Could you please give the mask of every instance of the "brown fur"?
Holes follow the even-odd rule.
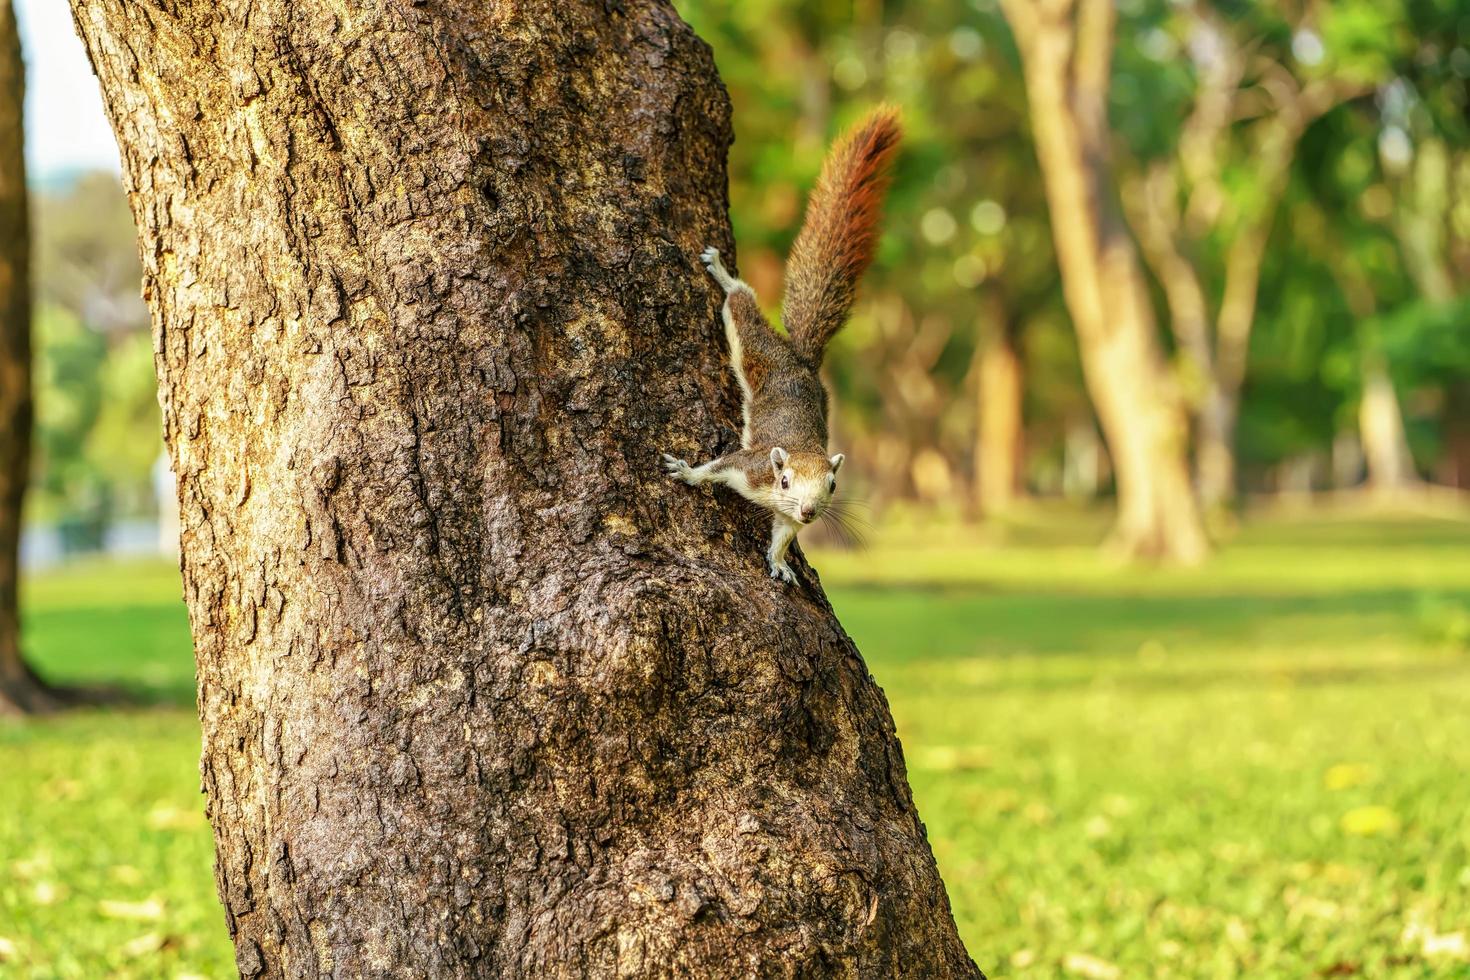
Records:
[[[804,451],[823,454],[827,443],[827,393],[815,370],[798,359],[790,343],[771,328],[761,312],[753,294],[739,289],[728,297],[729,315],[741,338],[742,356],[741,369],[751,390],[747,410],[750,423],[746,448],[780,446],[793,453]]]
[[[717,249],[707,247],[699,258],[726,293],[723,315],[734,368],[743,389],[745,424],[741,450],[698,466],[664,453],[663,465],[670,475],[693,486],[723,483],[774,514],[767,558],[772,577],[788,582],[796,579],[785,557],[800,528],[811,524],[830,507],[840,456],[827,456],[827,393],[818,374],[826,344],[847,320],[859,279],[872,260],[887,163],[897,149],[899,129],[895,112],[880,108],[839,142],[831,153],[810,202],[805,222],[788,262],[785,316],[790,339],[775,332],[762,314],[752,289],[725,269]]]
[[[753,292],[742,289],[730,294],[726,300],[730,317],[740,335],[743,357],[739,367],[752,389],[759,389],[770,372],[790,356],[784,341],[771,327],[761,311]]]
[[[835,145],[830,152],[808,205],[805,221],[788,258],[783,316],[797,359],[814,368],[820,366],[826,345],[845,323],[855,298],[857,285],[872,260],[889,166],[902,136],[897,111],[881,107],[870,114]]]
[[[765,487],[772,483],[773,471],[768,450],[744,449],[723,455],[714,464],[718,470],[738,469],[742,471],[749,486],[754,487]]]

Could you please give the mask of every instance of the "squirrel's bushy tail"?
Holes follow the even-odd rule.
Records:
[[[804,222],[787,261],[783,319],[798,357],[813,367],[819,366],[828,343],[845,323],[854,301],[858,282],[870,264],[877,241],[882,200],[887,186],[887,166],[896,152],[901,136],[898,111],[887,106],[876,109],[846,134],[831,149],[809,201]]]

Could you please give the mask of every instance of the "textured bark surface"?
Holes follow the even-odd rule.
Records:
[[[11,0],[0,0],[0,715],[37,712],[56,707],[56,698],[36,677],[22,658],[18,604],[18,550],[23,501],[28,480],[32,417],[29,255],[30,244],[23,131],[24,71],[15,16]]]
[[[1125,554],[1166,558],[1187,563],[1201,560],[1209,551],[1187,466],[1188,425],[1184,407],[1160,351],[1153,311],[1134,244],[1118,211],[1109,161],[1106,104],[1110,78],[1116,11],[1113,0],[1004,0],[1003,6],[1022,56],[1029,106],[1067,305],[1077,333],[1085,380],[1107,442],[1117,480],[1119,516],[1112,543]]]
[[[743,502],[674,484],[659,472],[658,452],[705,459],[737,446],[738,404],[720,338],[717,290],[695,259],[706,243],[732,254],[724,192],[730,109],[708,50],[662,1],[417,2],[73,0],[119,136],[152,306],[166,435],[180,483],[184,588],[196,644],[205,790],[217,845],[217,880],[244,977],[973,976],[911,797],[887,705],[804,563],[796,587],[771,583],[763,567],[764,522]]]

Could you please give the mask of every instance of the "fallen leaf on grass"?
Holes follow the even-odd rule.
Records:
[[[1343,917],[1342,906],[1334,902],[1303,894],[1292,888],[1287,888],[1286,901],[1290,911],[1290,919],[1308,918],[1326,921],[1333,921]]]
[[[32,899],[37,905],[46,906],[53,904],[65,894],[65,888],[49,880],[36,881],[32,889]]]
[[[99,911],[105,917],[115,919],[141,921],[155,921],[164,918],[165,911],[162,901],[155,896],[140,902],[105,900],[99,901]]]
[[[1399,817],[1388,807],[1377,805],[1354,808],[1343,815],[1340,822],[1342,830],[1349,835],[1358,836],[1374,836],[1378,835],[1391,836],[1398,832],[1400,825]]]
[[[76,800],[82,796],[83,789],[80,783],[68,778],[58,778],[42,786],[39,791],[39,795],[44,799],[63,802]]]
[[[11,867],[17,876],[23,878],[34,878],[43,874],[51,869],[52,863],[50,855],[43,852],[28,858],[17,859],[11,862]]]
[[[914,756],[914,767],[919,770],[932,771],[962,771],[988,768],[992,763],[992,757],[989,749],[983,746],[957,746],[937,745],[918,749]]]
[[[1105,960],[1087,954],[1071,953],[1065,956],[1062,964],[1065,972],[1092,980],[1118,980],[1121,976],[1121,970],[1115,965]]]
[[[1335,791],[1353,788],[1368,782],[1372,776],[1372,771],[1366,766],[1358,764],[1338,764],[1331,767],[1325,772],[1323,782],[1326,789]]]
[[[1439,933],[1430,925],[1418,919],[1411,919],[1404,928],[1401,939],[1406,945],[1417,946],[1422,955],[1426,957],[1470,960],[1470,944],[1464,932]]]
[[[1458,959],[1470,959],[1470,946],[1467,942],[1465,934],[1460,932],[1425,937],[1422,947],[1423,954],[1427,957],[1443,956]]]
[[[1044,803],[1032,802],[1023,809],[1023,817],[1034,824],[1043,825],[1049,824],[1054,816],[1053,810]]]
[[[125,943],[119,947],[119,951],[125,958],[137,958],[160,952],[177,944],[177,938],[153,932],[149,932]]]
[[[147,815],[147,825],[152,830],[192,830],[203,825],[204,819],[202,812],[190,809],[182,809],[166,805],[158,805]]]
[[[983,798],[983,804],[990,810],[997,814],[1008,814],[1018,809],[1021,805],[1021,795],[1013,789],[1005,788],[1000,788],[986,794]]]
[[[131,865],[116,865],[111,867],[109,872],[113,879],[120,883],[127,885],[135,885],[143,882],[143,875],[137,868]]]

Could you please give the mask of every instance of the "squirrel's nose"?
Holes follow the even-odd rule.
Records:
[[[801,517],[804,521],[811,521],[815,515],[816,511],[815,505],[808,504],[802,506],[800,511]]]

